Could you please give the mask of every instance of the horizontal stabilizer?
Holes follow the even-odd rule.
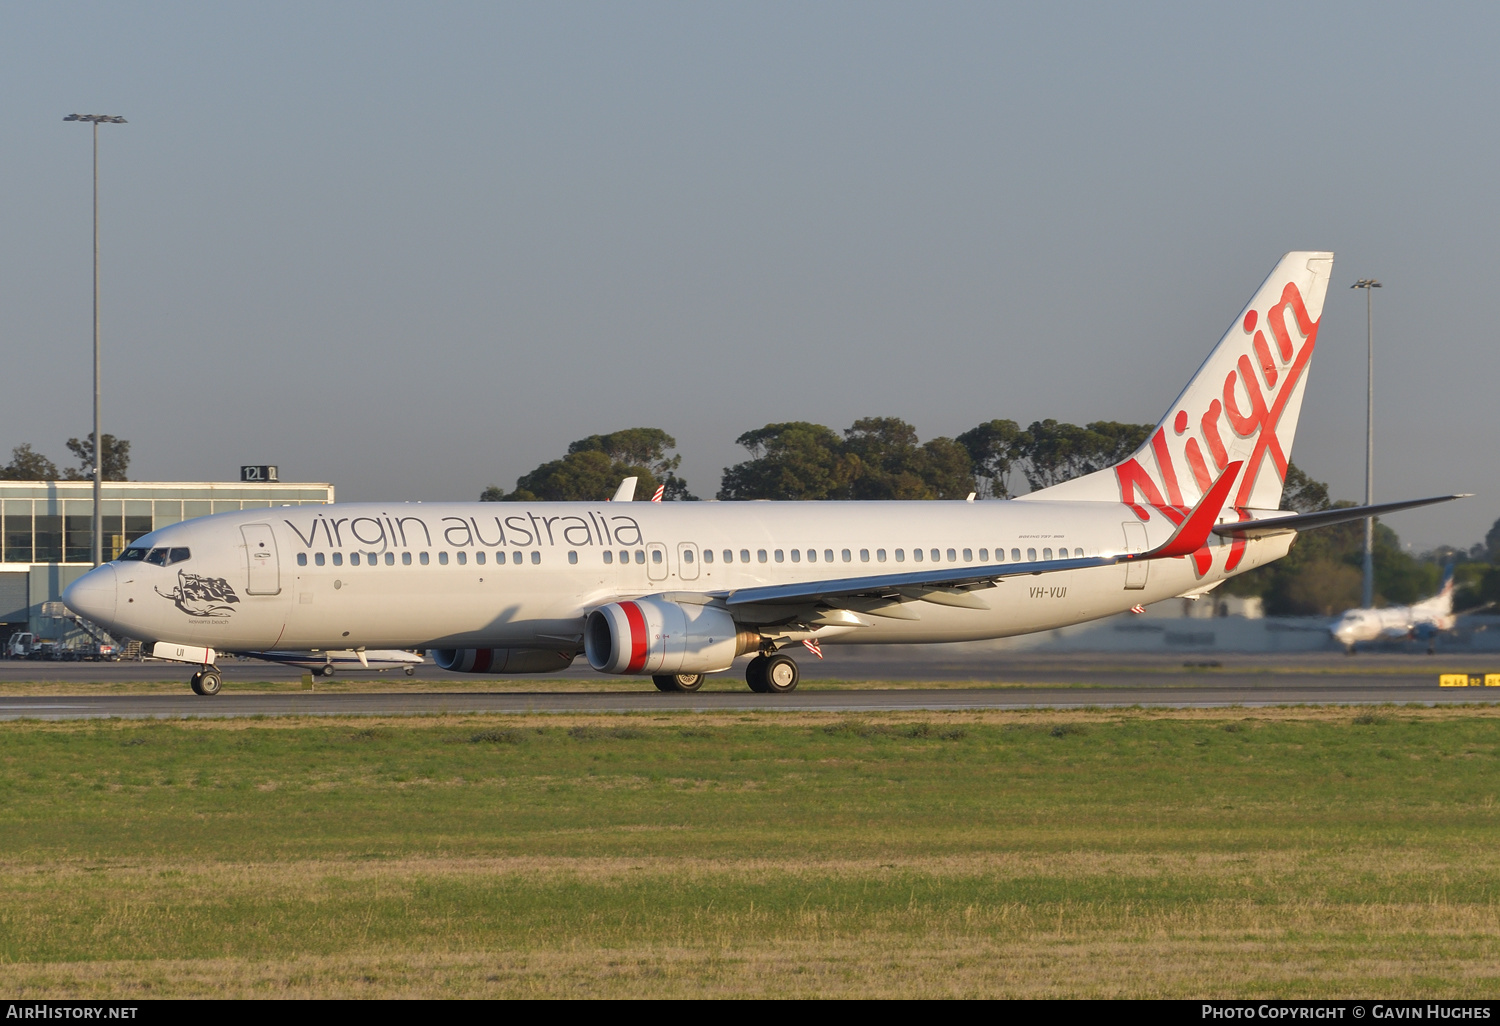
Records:
[[[1213,533],[1226,537],[1259,537],[1293,531],[1302,531],[1355,521],[1403,510],[1470,497],[1468,492],[1427,498],[1363,506],[1338,508],[1311,513],[1218,525],[1212,529]]]

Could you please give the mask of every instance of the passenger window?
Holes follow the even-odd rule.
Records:
[[[300,552],[297,555],[297,564],[300,566],[307,566],[307,557],[306,553]]]
[[[972,550],[966,548],[963,551],[963,558],[965,562],[971,562],[973,558]]]
[[[356,566],[360,565],[361,561],[360,553],[356,551],[351,553],[349,558],[350,560],[350,565]]]
[[[882,549],[878,549],[876,552],[876,557],[877,561],[882,563],[886,561],[886,550]]]
[[[912,552],[914,562],[915,561],[920,562],[924,560],[924,552],[919,547]]]
[[[439,565],[448,565],[449,561],[449,557],[447,551],[440,551],[438,554],[438,561]]]
[[[1027,561],[1036,561],[1037,557],[1037,550],[1034,548],[1027,548]]]
[[[429,553],[423,550],[419,555],[419,563],[422,565],[429,565],[430,561]]]
[[[774,551],[774,558],[777,563],[784,562],[784,550],[778,549]]]
[[[367,556],[367,564],[373,567],[378,565],[378,554],[374,552],[370,552],[366,554]]]
[[[635,563],[644,565],[645,561],[644,550],[636,550],[635,555]]]
[[[1074,548],[1074,558],[1083,558],[1084,554],[1084,550],[1081,548]]]
[[[767,550],[761,549],[757,551],[757,559],[759,563],[767,563]]]
[[[733,551],[725,549],[722,554],[724,563],[733,563]],[[742,562],[748,562],[748,551],[744,551],[742,554]]]
[[[1019,548],[1011,548],[1011,557],[1012,561],[1020,561],[1021,557]]]
[[[801,550],[793,549],[791,552],[791,556],[792,562],[797,563],[801,562]],[[780,554],[778,550],[778,562],[780,559]]]
[[[714,563],[714,554],[712,549],[703,549],[703,562],[709,564]]]
[[[860,562],[865,563],[870,562],[870,550],[866,549],[861,549],[859,552]],[[883,559],[883,552],[882,557]]]
[[[1053,557],[1053,550],[1049,547],[1043,548],[1043,560],[1051,560]]]
[[[834,559],[833,550],[829,549],[824,551],[824,561],[832,563]],[[844,550],[844,560],[848,562],[849,558],[848,550]]]
[[[981,563],[988,562],[989,556],[987,548],[981,548],[979,551],[979,560]],[[967,558],[967,549],[966,551],[966,560]]]
[[[533,551],[531,554],[531,562],[538,565],[541,561],[541,556],[539,551]]]
[[[314,561],[316,566],[325,566],[325,554],[321,552],[315,554]]]
[[[512,552],[512,563],[515,565],[520,565],[523,561],[523,554],[519,551]],[[622,562],[628,561],[625,557],[625,553],[622,553]]]
[[[650,551],[653,564],[660,565],[663,561],[663,554],[660,549]]]
[[[482,551],[475,552],[475,563],[478,565],[484,565],[486,562],[486,553]]]
[[[694,555],[692,549],[684,549],[682,553],[682,558],[685,563],[690,564],[694,563]]]
[[[852,557],[851,550],[847,549],[843,549],[841,552],[841,558],[843,562],[848,563],[852,561]]]
[[[578,560],[578,555],[576,551],[570,550],[568,554],[568,560],[570,564],[577,564]]]
[[[410,551],[404,551],[402,554],[402,564],[408,566],[412,564],[412,555]]]
[[[384,561],[386,565],[391,566],[395,564],[395,553],[387,551],[384,555]]]
[[[957,562],[955,549],[949,548],[946,553],[946,557],[949,562]]]
[[[456,560],[458,565],[466,565],[468,561],[467,553],[463,551],[458,551],[456,554]]]
[[[748,549],[740,550],[740,562],[745,563],[750,563],[750,553]],[[764,550],[760,550],[759,561],[761,562],[765,562],[765,555]]]
[[[905,561],[905,551],[899,548],[894,551],[894,557],[896,562],[900,563]]]
[[[1002,548],[997,548],[995,551],[995,561],[998,563],[1003,563],[1006,558],[1006,551]]]
[[[340,552],[334,552],[332,555],[332,562],[334,566],[338,566],[343,565],[343,554]]]
[[[605,550],[603,553],[603,560],[606,565],[612,565],[614,560],[613,552],[609,550]]]
[[[936,549],[932,549],[930,553],[932,562],[941,562],[941,557],[940,550]]]

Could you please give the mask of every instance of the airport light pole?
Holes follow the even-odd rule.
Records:
[[[118,124],[128,123],[122,116],[96,115],[82,115],[74,113],[64,117],[65,121],[91,123],[93,130],[93,396],[94,447],[92,538],[92,562],[96,567],[102,564],[102,465],[101,396],[99,240],[98,128],[101,123]]]
[[[1364,290],[1367,298],[1367,440],[1365,505],[1373,505],[1373,323],[1372,290],[1383,287],[1376,279],[1360,279],[1350,287]],[[1373,517],[1366,517],[1365,524],[1363,558],[1363,575],[1362,604],[1366,609],[1374,606],[1373,530]]]

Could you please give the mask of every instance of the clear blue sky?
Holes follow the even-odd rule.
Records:
[[[992,418],[1155,421],[1279,255],[1288,249],[1333,248],[1339,256],[1293,458],[1347,499],[1363,492],[1364,306],[1351,281],[1377,275],[1377,498],[1473,490],[1478,498],[1390,521],[1416,545],[1476,542],[1500,513],[1492,429],[1500,358],[1493,331],[1500,8],[1488,5],[502,4],[9,4],[0,9],[0,334],[0,451],[27,440],[62,463],[65,438],[89,431],[89,129],[60,121],[69,112],[124,114],[131,124],[103,129],[106,430],[133,440],[132,477],[222,480],[243,463],[279,463],[286,478],[334,481],[342,499],[464,498],[523,473],[583,435],[634,425],[659,425],[677,436],[689,487],[711,496],[741,432],[775,420],[810,419],[841,429],[860,415],[901,415],[931,438]]]

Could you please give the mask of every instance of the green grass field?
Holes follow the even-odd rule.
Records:
[[[819,714],[467,717],[0,724],[0,991],[10,996],[322,995],[327,996],[674,995],[1493,996],[1500,991],[1500,711],[1485,709],[1163,711],[882,715],[855,722]]]

